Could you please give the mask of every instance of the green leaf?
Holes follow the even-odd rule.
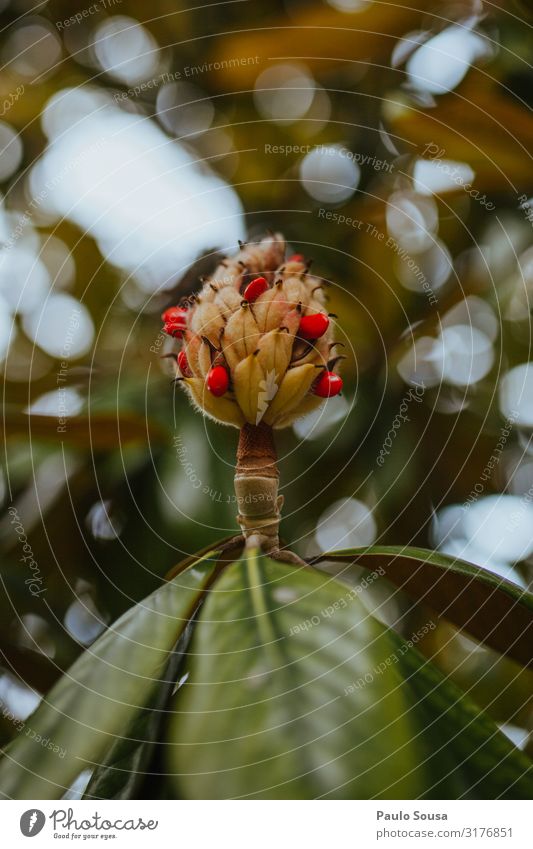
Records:
[[[533,596],[514,584],[488,571],[461,560],[423,549],[387,546],[347,549],[322,554],[318,561],[347,561],[369,570],[383,569],[385,577],[417,601],[423,602],[459,627],[465,629],[477,639],[526,666],[533,666]]]
[[[396,634],[371,617],[354,591],[329,576],[309,568],[299,569],[251,554],[226,568],[212,588],[200,612],[186,666],[190,677],[175,697],[168,739],[168,772],[173,773],[177,796],[189,798],[440,798],[513,796],[526,797],[533,791],[533,781],[526,776],[533,764],[453,685]]]
[[[197,607],[214,573],[216,553],[198,561],[129,610],[86,651],[52,689],[6,750],[0,764],[0,792],[11,798],[24,799],[60,798],[82,770],[99,764],[118,736],[123,736],[128,725],[150,700],[167,665],[170,653]]]
[[[179,669],[191,638],[193,622],[189,622],[181,635],[175,648],[171,655],[162,679],[153,689],[151,697],[143,709],[136,714],[123,736],[117,737],[102,764],[96,768],[84,793],[84,798],[111,799],[123,799],[148,798],[147,793],[141,789],[145,781],[150,789],[154,783],[158,772],[151,772],[150,767],[170,696],[178,679]]]

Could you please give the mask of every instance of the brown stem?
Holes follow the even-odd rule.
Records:
[[[245,424],[241,430],[237,452],[237,462],[234,482],[239,512],[237,519],[248,544],[258,545],[267,553],[279,550],[279,533],[280,510],[284,499],[278,495],[279,481],[279,472],[276,464],[277,456],[273,438],[272,428],[263,423],[257,425]]]

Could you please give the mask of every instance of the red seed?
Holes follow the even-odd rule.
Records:
[[[324,398],[328,398],[336,395],[341,392],[343,385],[342,377],[330,371],[324,371],[315,384],[313,389],[313,393],[318,396]]]
[[[287,262],[298,262],[303,263],[305,262],[305,258],[302,254],[296,253],[292,255],[287,259]]]
[[[254,301],[269,288],[267,280],[263,277],[257,277],[250,282],[246,287],[243,294],[244,299],[250,302]]]
[[[176,337],[181,338],[187,326],[187,310],[181,307],[173,306],[164,311],[162,315],[162,319],[164,323],[163,331],[169,335]]]
[[[177,356],[177,361],[178,367],[182,375],[187,377],[191,375],[186,354],[184,350],[180,350]]]
[[[299,327],[298,334],[301,338],[309,340],[312,339],[316,339],[324,335],[329,326],[329,319],[327,315],[323,313],[318,313],[302,317]]]
[[[224,366],[219,365],[211,368],[208,372],[206,382],[208,390],[215,396],[219,397],[225,394],[229,386],[229,374]]]
[[[163,327],[163,331],[169,335],[178,338],[182,338],[184,332],[186,327],[182,322],[178,323],[174,322],[166,322]]]
[[[164,311],[161,317],[164,323],[171,322],[179,319],[187,313],[186,308],[177,306],[171,306]]]

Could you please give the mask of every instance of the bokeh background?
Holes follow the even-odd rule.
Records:
[[[344,348],[344,394],[278,437],[285,510],[281,534],[303,557],[337,546],[378,543],[430,546],[478,564],[527,588],[533,577],[533,378],[530,299],[533,288],[533,143],[531,44],[533,14],[527,1],[388,4],[377,0],[237,0],[189,8],[176,0],[102,0],[98,2],[0,0],[0,355],[3,373],[5,451],[2,458],[0,539],[2,547],[0,733],[3,743],[18,733],[12,717],[25,718],[68,665],[124,610],[152,590],[180,558],[236,530],[232,482],[237,433],[201,419],[172,381],[171,353],[177,344],[160,333],[160,311],[194,289],[222,255],[235,250],[239,239],[258,238],[269,228],[284,232],[291,249],[314,259],[313,271],[325,280]],[[531,675],[441,623],[421,648],[490,711],[515,743],[531,750]],[[374,587],[366,598],[384,621],[394,621],[410,633],[427,615]]]

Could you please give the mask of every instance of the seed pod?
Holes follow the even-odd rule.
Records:
[[[244,415],[246,421],[252,424],[258,424],[261,420],[264,413],[262,407],[259,389],[262,381],[266,378],[258,360],[257,353],[250,355],[239,363],[234,371],[234,387],[236,400]]]
[[[265,380],[268,374],[272,374],[278,384],[287,370],[290,362],[293,346],[293,336],[287,331],[278,329],[270,332],[261,337],[257,354],[257,358],[265,375]]]
[[[311,294],[308,285],[297,276],[289,276],[284,282],[283,290],[287,300],[293,307],[299,304],[307,307]]]
[[[282,324],[284,316],[289,306],[282,285],[282,281],[275,283],[273,287],[261,295],[256,301],[254,305],[254,313],[259,331],[263,333],[279,328]]]
[[[200,336],[206,337],[216,345],[219,342],[220,332],[224,327],[224,318],[219,309],[214,303],[204,303],[202,302],[192,309],[191,308],[190,326],[193,332]]]
[[[200,374],[205,377],[206,377],[212,366],[212,362],[211,347],[206,337],[203,337],[200,344],[198,352],[198,363]]]
[[[226,396],[222,397],[216,397],[206,389],[205,380],[194,378],[183,380],[180,385],[184,385],[188,391],[191,399],[196,407],[213,419],[219,422],[239,428],[245,424],[245,420],[240,408],[236,402]]]
[[[242,300],[242,298],[238,290],[227,285],[220,288],[215,297],[214,302],[219,309],[224,319],[227,320],[233,312],[239,308]]]
[[[316,375],[315,365],[307,364],[292,368],[287,371],[275,396],[264,418],[265,423],[275,426],[277,418],[285,418],[296,410],[300,402],[308,392]]]
[[[332,327],[324,308],[321,281],[308,273],[308,267],[301,256],[293,256],[284,261],[285,243],[280,235],[272,235],[258,243],[244,245],[236,256],[222,262],[211,277],[204,281],[199,295],[191,298],[189,308],[175,307],[164,319],[180,323],[174,329],[184,337],[183,355],[179,355],[180,386],[185,388],[194,403],[215,419],[239,427],[245,423],[256,426],[262,422],[271,427],[285,427],[338,391],[338,374],[325,379],[333,343]],[[317,366],[324,370],[317,376]]]
[[[246,302],[242,302],[238,310],[232,314],[226,325],[223,340],[223,348],[224,354],[229,364],[233,368],[257,348],[260,334],[256,320],[252,311]]]

